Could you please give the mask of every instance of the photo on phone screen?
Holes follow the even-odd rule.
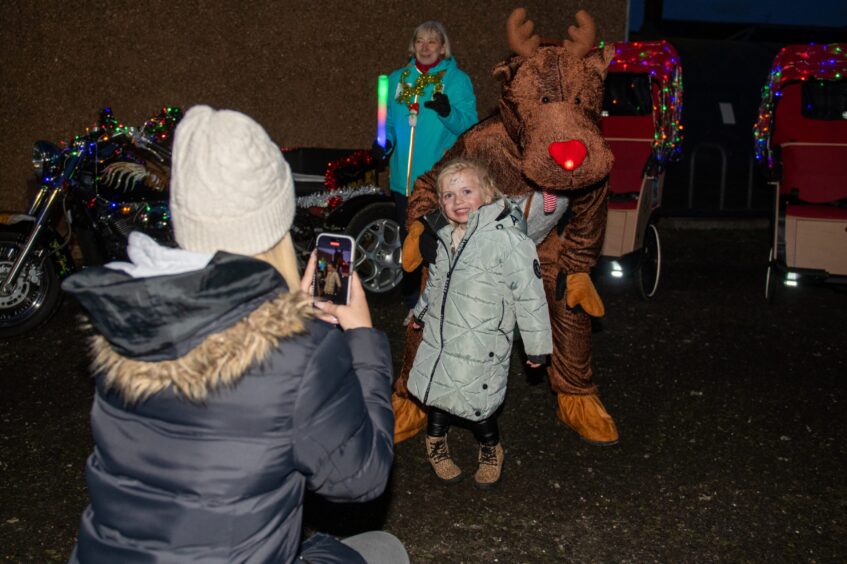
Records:
[[[313,285],[313,295],[316,300],[331,301],[336,304],[345,305],[349,302],[350,279],[353,269],[355,244],[350,236],[324,233],[319,235],[316,242],[317,260]]]

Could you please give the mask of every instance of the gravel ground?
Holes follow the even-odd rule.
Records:
[[[307,499],[306,528],[344,535],[380,527],[405,541],[413,562],[840,562],[847,560],[844,464],[847,447],[839,438],[845,429],[845,321],[847,294],[823,286],[781,291],[772,307],[763,302],[764,262],[768,247],[767,228],[706,229],[671,221],[662,227],[664,261],[660,291],[650,304],[638,300],[629,281],[602,277],[597,283],[608,309],[595,334],[595,366],[602,399],[620,427],[621,443],[604,449],[587,445],[554,418],[554,399],[542,374],[525,374],[516,353],[501,425],[506,458],[503,482],[495,491],[479,492],[467,481],[448,487],[437,484],[424,458],[422,436],[397,445],[395,469],[385,496],[363,505],[331,505],[316,498]],[[0,404],[0,559],[12,562],[66,561],[86,499],[83,470],[91,445],[88,412],[93,391],[83,341],[76,328],[78,306],[68,301],[46,327],[33,335],[0,344],[3,389]],[[376,325],[388,331],[395,352],[402,351],[402,307],[396,294],[371,300]],[[451,444],[460,465],[472,472],[477,450],[467,430],[451,433]]]

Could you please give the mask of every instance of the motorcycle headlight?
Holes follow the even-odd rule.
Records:
[[[35,174],[37,178],[41,181],[57,172],[61,154],[61,150],[55,145],[46,141],[37,141],[33,148],[32,161]]]

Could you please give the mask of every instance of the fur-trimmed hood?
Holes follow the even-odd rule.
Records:
[[[309,315],[308,301],[298,293],[291,293],[275,268],[264,261],[220,252],[204,268],[178,274],[137,278],[126,272],[104,267],[90,268],[67,279],[62,287],[76,297],[86,310],[96,334],[91,339],[93,369],[104,376],[107,386],[120,392],[127,402],[139,401],[170,387],[177,393],[193,401],[203,401],[214,389],[235,385],[251,366],[264,360],[280,340],[305,331],[305,322]]]

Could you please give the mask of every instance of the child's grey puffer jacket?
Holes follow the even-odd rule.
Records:
[[[504,402],[514,330],[518,324],[527,356],[549,355],[552,351],[551,327],[535,244],[522,232],[526,225],[519,211],[506,198],[482,207],[470,216],[465,235],[454,254],[450,251],[452,224],[438,230],[438,252],[436,261],[430,268],[426,287],[414,311],[416,318],[424,322],[423,335],[408,381],[408,390],[426,405],[438,407],[462,418],[477,421],[487,418]]]

